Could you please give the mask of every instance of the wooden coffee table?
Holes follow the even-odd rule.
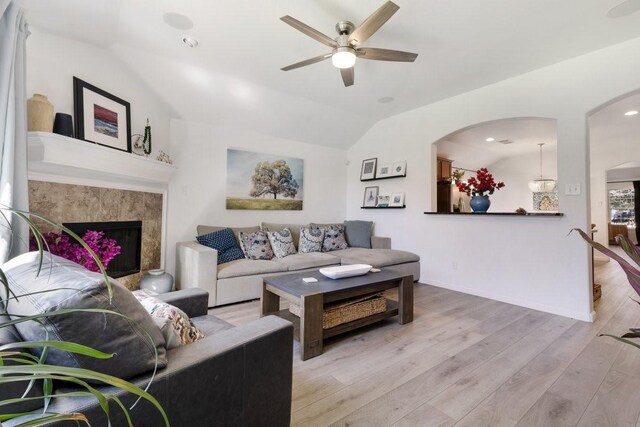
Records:
[[[389,269],[360,276],[335,280],[327,278],[317,271],[280,275],[264,278],[261,302],[261,316],[275,314],[298,323],[298,319],[287,310],[280,310],[280,297],[300,306],[299,330],[296,334],[300,341],[301,359],[305,360],[322,354],[324,339],[397,315],[400,325],[413,321],[413,275],[405,275]],[[325,304],[332,303],[346,299],[382,291],[398,287],[398,302],[387,300],[387,311],[335,326],[329,329],[323,329],[322,320]],[[301,279],[314,276],[319,282],[306,283]]]

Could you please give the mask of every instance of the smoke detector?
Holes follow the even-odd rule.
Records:
[[[511,143],[515,142],[509,139],[501,139],[503,140],[498,140],[497,142],[504,145],[513,144]]]

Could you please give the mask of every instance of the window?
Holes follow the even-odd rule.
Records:
[[[634,198],[635,200],[634,188],[629,189],[609,189],[609,203],[611,223],[620,224],[634,225],[635,223]]]

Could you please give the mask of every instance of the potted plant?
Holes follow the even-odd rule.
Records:
[[[44,412],[37,414],[29,414],[35,416],[22,425],[37,426],[44,425],[57,421],[73,421],[90,425],[88,420],[82,413],[55,413],[47,412],[48,403],[53,398],[61,396],[94,396],[99,402],[105,414],[109,419],[109,401],[114,402],[125,414],[130,426],[133,425],[127,409],[117,396],[101,392],[87,382],[97,382],[113,386],[146,400],[156,407],[163,417],[166,426],[170,425],[167,416],[159,402],[148,392],[131,383],[120,378],[86,369],[47,364],[46,357],[47,349],[52,348],[93,358],[106,359],[114,356],[89,347],[75,343],[56,340],[46,340],[35,343],[6,344],[0,347],[0,385],[19,381],[25,384],[25,393],[22,397],[0,401],[0,423],[26,414],[7,413],[3,408],[17,401],[39,399],[43,401]],[[112,297],[112,288],[100,257],[93,251],[92,246],[102,255],[103,248],[93,245],[103,237],[89,234],[86,242],[70,230],[42,216],[17,210],[0,205],[0,214],[7,224],[1,226],[10,227],[9,217],[26,222],[31,230],[33,243],[40,255],[40,263],[37,274],[46,274],[47,265],[43,265],[43,252],[49,249],[49,244],[31,218],[35,218],[60,229],[77,242],[77,246],[66,241],[66,248],[72,248],[82,254],[83,262],[104,275],[108,295]],[[36,321],[47,316],[65,315],[78,310],[59,310],[36,316],[11,318],[8,314],[13,300],[30,295],[17,295],[12,291],[10,282],[0,266],[0,285],[4,290],[5,297],[1,300],[0,328],[27,321]],[[54,380],[83,387],[86,391],[79,391],[56,393],[52,385]],[[43,397],[30,397],[26,394],[31,388],[33,381],[42,381],[44,393]],[[23,348],[36,347],[44,349],[42,357],[36,357]],[[114,311],[94,309],[97,316],[120,315]],[[111,242],[107,242],[107,257],[116,252]],[[55,292],[59,289],[52,289],[47,292]]]
[[[494,191],[499,190],[505,186],[504,182],[495,182],[493,175],[489,172],[487,168],[482,168],[476,171],[476,176],[471,177],[465,181],[458,179],[456,183],[458,190],[465,193],[469,196],[471,196],[470,205],[474,212],[486,212],[491,204],[489,197]]]

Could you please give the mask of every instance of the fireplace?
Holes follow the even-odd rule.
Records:
[[[111,221],[109,222],[86,222],[64,223],[62,224],[81,237],[84,235],[87,230],[103,231],[106,237],[114,239],[121,248],[121,253],[114,258],[108,265],[107,270],[108,275],[113,278],[117,278],[137,273],[140,271],[141,259],[142,233],[142,221]]]

